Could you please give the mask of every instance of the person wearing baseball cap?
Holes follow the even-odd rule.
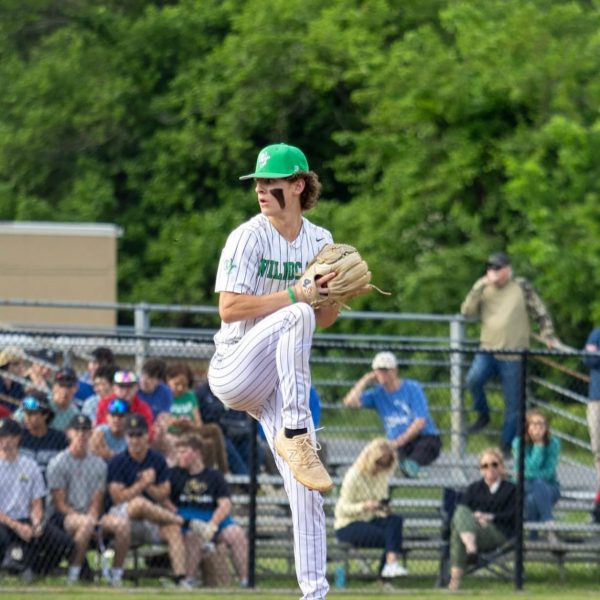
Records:
[[[152,410],[149,405],[140,398],[138,394],[139,384],[137,374],[130,370],[121,369],[115,372],[113,379],[113,393],[99,401],[96,416],[96,425],[107,423],[108,408],[112,401],[118,398],[126,402],[129,407],[129,412],[141,415],[146,419],[149,434],[151,439],[153,439],[153,417]]]
[[[401,379],[398,374],[396,356],[390,352],[378,352],[371,362],[372,370],[361,377],[342,400],[345,406],[353,408],[369,408],[377,411],[383,423],[387,438],[398,453],[399,465],[402,472],[408,477],[417,477],[422,467],[430,464],[439,456],[441,449],[441,438],[430,414],[426,395],[422,387],[417,381],[410,379]]]
[[[67,585],[78,583],[89,545],[98,526],[104,534],[114,536],[114,552],[113,569],[122,568],[129,545],[130,538],[128,524],[125,518],[112,515],[102,515],[107,472],[107,466],[104,460],[90,452],[89,443],[92,432],[92,423],[88,416],[79,414],[72,417],[67,428],[69,446],[50,461],[47,471],[47,476],[50,499],[48,503],[49,522],[74,540],[75,547],[70,557],[67,576]]]
[[[108,467],[108,492],[113,505],[108,514],[130,518],[132,540],[150,543],[167,542],[174,580],[181,589],[192,589],[185,577],[185,554],[182,550],[183,546],[182,526],[195,528],[193,522],[178,515],[164,506],[169,497],[171,489],[168,476],[169,470],[166,460],[162,454],[149,447],[148,423],[143,415],[133,413],[126,416],[124,426],[127,444],[127,449],[110,460]],[[115,575],[120,578],[122,572]]]
[[[510,456],[512,441],[517,433],[518,406],[521,390],[521,361],[519,355],[505,352],[512,349],[527,349],[530,345],[530,319],[534,320],[539,326],[541,336],[549,348],[560,346],[560,342],[555,334],[553,322],[549,313],[541,299],[527,279],[513,276],[510,256],[502,251],[491,253],[485,263],[485,274],[476,281],[461,305],[461,314],[467,317],[479,319],[481,323],[480,342],[481,351],[476,353],[467,375],[466,384],[473,398],[473,409],[477,417],[467,430],[469,434],[476,434],[490,423],[490,410],[485,391],[485,385],[493,376],[500,379],[504,397],[504,421],[501,434],[500,445],[505,457]],[[488,350],[504,352],[496,355]]]
[[[52,389],[52,395],[50,403],[54,413],[54,417],[51,424],[53,428],[63,431],[65,431],[69,423],[74,416],[79,414],[79,410],[75,404],[74,399],[78,384],[78,380],[76,372],[70,367],[63,367],[56,372]]]
[[[95,428],[90,441],[90,448],[94,453],[108,461],[117,454],[124,451],[127,447],[125,435],[125,418],[130,414],[130,408],[128,403],[124,400],[120,398],[115,398],[109,403],[107,411],[107,422],[99,425]]]
[[[275,462],[288,486],[296,546],[299,554],[296,558],[298,583],[305,597],[325,597],[329,588],[326,577],[326,532],[322,498],[318,494],[332,490],[333,483],[318,454],[313,421],[309,405],[311,378],[308,360],[316,326],[328,327],[336,321],[339,309],[336,303],[313,308],[298,276],[323,247],[334,242],[329,231],[310,222],[303,214],[316,206],[321,190],[319,179],[300,147],[285,143],[274,143],[259,151],[254,170],[242,176],[242,180],[253,180],[259,213],[231,232],[221,253],[214,290],[219,294],[220,329],[215,338],[216,351],[209,366],[208,379],[212,392],[228,407],[257,415],[274,454],[281,457]],[[336,274],[332,272],[320,278],[317,284],[318,294],[327,295],[327,285]],[[311,539],[311,553],[302,539]]]
[[[15,418],[22,418],[24,428],[21,443],[21,448],[24,453],[35,460],[44,475],[50,460],[68,446],[68,441],[66,435],[63,431],[55,429],[51,424],[54,418],[54,413],[51,404],[46,395],[41,392],[33,391],[23,399],[21,408],[15,414]]]

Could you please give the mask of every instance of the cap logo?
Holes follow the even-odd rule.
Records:
[[[262,150],[264,151],[261,151],[258,157],[257,163],[259,168],[263,168],[271,158],[270,154],[266,151]]]

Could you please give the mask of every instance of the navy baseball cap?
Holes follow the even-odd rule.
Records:
[[[92,422],[88,416],[81,414],[73,416],[68,425],[68,429],[72,429],[80,431],[88,431],[92,429]]]
[[[486,262],[486,266],[489,267],[502,268],[510,265],[511,263],[510,257],[504,252],[497,252],[491,254]]]
[[[62,367],[56,374],[53,382],[63,387],[70,387],[76,385],[78,382],[78,378],[75,370],[70,367]]]
[[[145,418],[141,415],[137,414],[129,414],[125,420],[125,434],[140,434],[148,432],[148,425]]]

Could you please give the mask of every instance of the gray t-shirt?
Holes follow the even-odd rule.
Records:
[[[32,501],[44,497],[47,493],[42,474],[39,467],[33,459],[20,455],[12,462],[0,458],[0,512],[16,520],[30,518],[30,506]]]
[[[106,487],[107,466],[104,460],[95,455],[88,453],[85,458],[79,459],[73,456],[70,451],[66,449],[54,457],[48,465],[47,476],[49,490],[63,489],[65,493],[65,501],[78,512],[84,513],[88,511],[93,496],[99,491],[104,491]],[[49,515],[55,512],[51,496],[48,506]]]

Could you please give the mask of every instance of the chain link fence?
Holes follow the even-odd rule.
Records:
[[[328,574],[332,586],[361,588],[383,580],[392,587],[447,586],[459,568],[463,587],[477,586],[482,579],[505,579],[519,588],[536,579],[576,576],[597,581],[600,565],[600,529],[592,514],[599,481],[587,433],[587,375],[578,352],[513,351],[516,401],[513,412],[516,441],[506,446],[506,388],[493,378],[486,386],[490,421],[477,428],[468,374],[476,355],[475,343],[465,337],[463,319],[406,316],[406,332],[391,331],[384,315],[363,315],[375,319],[374,335],[317,334],[312,356],[313,404],[321,456],[334,480],[334,490],[323,499],[327,518]],[[91,350],[101,345],[112,349],[119,368],[140,372],[146,358],[162,358],[168,366],[183,363],[192,369],[191,386],[204,423],[193,427],[191,437],[159,414],[148,431],[124,436],[124,417],[110,413],[103,429],[140,461],[111,459],[80,450],[99,436],[97,423],[92,430],[53,431],[53,416],[41,409],[23,410],[19,448],[10,448],[11,435],[1,435],[0,485],[0,549],[3,576],[26,581],[67,577],[116,585],[251,586],[296,585],[289,505],[277,470],[256,422],[220,409],[203,381],[213,348],[211,326],[185,331],[168,327],[152,330],[146,313],[139,317],[137,330],[83,331],[3,330],[0,348],[17,347],[26,353],[25,368],[40,362],[34,351],[52,348],[57,361],[47,365],[51,407],[57,408],[52,373],[67,364],[84,374]],[[394,353],[403,387],[409,381],[425,395],[429,425],[425,446],[392,448],[386,440],[391,428],[412,417],[399,401],[395,420],[386,413],[388,428],[376,409],[344,406],[344,399],[364,374],[371,371],[373,357],[381,351]],[[3,404],[10,414],[24,400],[7,394],[11,382],[31,387],[27,373],[2,366]],[[195,472],[197,454],[224,475],[205,480]],[[229,516],[216,532],[205,526],[216,509]],[[550,437],[534,442],[530,434],[544,420]]]

